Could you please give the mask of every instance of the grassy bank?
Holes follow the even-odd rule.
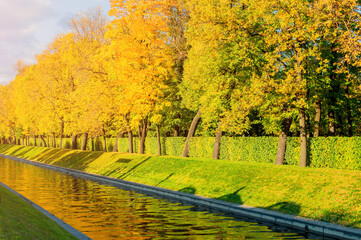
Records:
[[[0,145],[0,153],[21,157],[42,162],[76,169],[117,178],[199,195],[256,207],[264,208],[290,214],[361,228],[361,176],[360,171],[331,169],[301,168],[294,166],[276,166],[269,164],[230,161],[192,158],[164,157],[145,155],[80,151],[76,150],[65,150],[37,147],[30,147],[7,145]]]
[[[19,197],[0,185],[0,239],[77,239],[54,222],[38,211]]]

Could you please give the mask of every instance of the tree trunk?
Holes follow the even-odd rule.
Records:
[[[174,137],[178,137],[179,135],[179,126],[177,125],[175,125],[174,130],[174,134],[173,135]]]
[[[347,110],[347,122],[348,132],[348,136],[351,137],[353,136],[352,123],[352,111],[350,106],[348,103]]]
[[[74,134],[73,132],[72,137],[72,148],[73,150],[77,149],[77,134]]]
[[[16,145],[17,143],[17,139],[15,133],[15,129],[13,129],[13,144]]]
[[[83,133],[82,145],[81,150],[85,151],[87,146],[88,138],[88,133]]]
[[[346,86],[346,91],[345,91],[347,99],[347,119],[348,135],[349,137],[353,136],[352,123],[352,111],[350,103],[349,94],[349,85]]]
[[[139,151],[140,154],[144,154],[145,152],[145,140],[147,133],[148,124],[148,120],[147,117],[142,120],[142,123],[139,129],[139,136],[140,140]]]
[[[51,146],[50,143],[50,138],[48,134],[47,137],[47,146],[50,147]]]
[[[133,134],[131,130],[128,131],[129,146],[129,153],[134,153],[133,146]]]
[[[321,118],[321,101],[317,100],[316,103],[316,108],[315,106],[316,110],[315,120],[314,135],[312,136],[316,137],[319,137],[319,130],[320,132],[319,126]]]
[[[346,135],[344,131],[343,130],[343,121],[342,117],[340,113],[338,113],[336,114],[337,122],[337,136],[344,136]]]
[[[275,161],[275,165],[283,165],[284,161],[285,154],[287,146],[287,137],[289,133],[290,127],[292,122],[292,118],[287,118],[282,121],[282,130],[280,134],[279,139],[276,157]]]
[[[21,140],[21,145],[25,145],[25,141],[23,136]]]
[[[35,133],[33,134],[34,142],[34,146],[37,146],[37,139]]]
[[[94,151],[94,139],[92,136],[91,141],[91,151]]]
[[[63,140],[62,142],[63,138],[64,128],[64,123],[65,122],[61,121],[61,126],[59,140],[59,148],[62,149],[63,147]]]
[[[300,134],[301,143],[300,148],[301,146],[300,153],[300,167],[306,167],[307,163],[307,139],[306,135],[305,116],[305,112],[304,108],[301,108],[299,111],[299,116]]]
[[[118,145],[119,137],[120,139],[123,135],[123,131],[120,131],[117,135],[114,145],[113,150],[113,152],[118,152]]]
[[[221,140],[222,132],[219,128],[218,126],[218,130],[216,132],[214,147],[213,155],[213,159],[219,159],[220,149]]]
[[[161,140],[160,135],[159,126],[157,123],[156,128],[157,137],[158,151],[158,155],[160,156],[162,155],[161,144]]]
[[[187,138],[185,143],[183,151],[181,156],[184,157],[188,157],[189,149],[189,144],[191,137],[193,137],[195,133],[197,126],[201,118],[201,112],[199,109],[197,113],[195,116],[192,121],[190,128],[188,132]]]
[[[103,138],[103,143],[104,147],[103,145],[103,151],[107,152],[108,151],[107,147],[107,143],[106,136],[104,133]]]
[[[56,142],[56,140],[55,133],[52,133],[52,147],[55,148],[57,147]]]
[[[39,134],[39,137],[42,143],[43,143],[43,147],[47,147],[46,141],[45,140],[41,134]]]

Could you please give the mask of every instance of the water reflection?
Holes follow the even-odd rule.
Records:
[[[303,239],[303,237],[294,233],[273,232],[267,227],[251,222],[247,222],[219,213],[212,213],[193,206],[186,206],[179,203],[175,203],[131,191],[126,191],[110,186],[102,185],[88,180],[80,179],[61,173],[11,160],[0,158],[0,181],[17,191],[93,239]]]

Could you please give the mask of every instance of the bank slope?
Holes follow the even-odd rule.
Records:
[[[301,168],[293,166],[275,166],[271,164],[265,164],[219,160],[173,157],[163,157],[147,155],[111,153],[21,146],[7,145],[0,145],[0,153],[84,171],[173,190],[191,193],[202,196],[281,212],[353,227],[361,228],[361,208],[359,204],[361,199],[361,171],[329,169]]]
[[[7,189],[0,185],[0,239],[64,239],[75,240],[76,238],[53,221],[27,203],[22,199]]]

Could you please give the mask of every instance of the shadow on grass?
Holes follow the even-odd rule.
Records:
[[[55,159],[60,159],[54,162],[54,164],[61,166],[63,166],[74,169],[79,170],[85,170],[89,165],[91,163],[97,158],[98,158],[105,153],[103,152],[81,152],[81,151],[65,155],[65,154],[69,152],[65,150],[67,152],[60,152],[52,156]]]
[[[7,154],[15,156],[21,156],[25,153],[34,149],[34,147],[31,147],[31,149],[26,148],[28,147],[20,146],[16,146],[16,149],[10,150],[11,146],[7,151],[6,154]]]
[[[300,211],[301,211],[301,207],[300,205],[293,202],[292,202],[282,201],[284,202],[279,202],[275,204],[269,206],[264,208],[270,210],[284,213],[294,215],[299,215]]]
[[[0,145],[0,150],[1,152],[5,152],[14,146],[11,145],[1,144]]]
[[[319,218],[319,220],[327,222],[336,223],[336,224],[345,225],[349,227],[355,227],[360,228],[360,225],[361,221],[354,221],[358,219],[358,218],[354,216],[345,210],[341,208],[334,208],[336,209],[328,210],[324,211],[323,215]]]
[[[130,159],[122,158],[117,160],[110,165],[109,164],[108,170],[103,173],[104,175],[113,177],[118,178],[119,176],[117,175],[122,174],[122,171],[127,168],[128,163],[132,162],[133,160],[134,159]]]
[[[176,173],[171,173],[170,175],[163,180],[156,184],[155,186],[159,186],[159,185],[167,180],[175,174]]]
[[[150,157],[145,157],[144,159],[129,169],[123,174],[118,177],[121,179],[123,179],[130,175],[132,171],[133,171],[141,165],[150,159]]]
[[[20,157],[32,160],[35,157],[45,152],[50,151],[50,149],[46,148],[28,146],[12,145],[1,145],[0,151],[5,154],[17,157]]]
[[[183,188],[179,190],[178,191],[191,194],[195,194],[196,193],[196,189],[193,187],[185,187],[187,188]]]
[[[50,163],[55,162],[53,161],[60,158],[69,152],[67,151],[69,150],[59,149],[49,149],[49,150],[42,153],[37,156],[37,160],[46,163]]]
[[[220,197],[216,198],[216,199],[229,202],[240,204],[243,204],[241,197],[239,194],[239,190],[240,191],[246,187],[242,187],[240,188],[234,192],[230,194],[224,195]]]

